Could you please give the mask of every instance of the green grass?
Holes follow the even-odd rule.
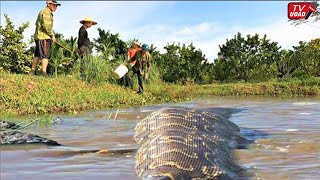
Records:
[[[146,91],[144,95],[137,95],[134,90],[124,88],[118,85],[108,83],[90,84],[71,76],[62,76],[57,78],[47,77],[32,77],[25,75],[2,73],[0,75],[0,117],[33,114],[31,115],[58,113],[73,113],[84,110],[91,109],[97,109],[113,107],[118,107],[139,106],[148,104],[186,101],[198,98],[218,96],[313,96],[320,96],[320,79],[316,78],[305,80],[294,80],[286,82],[246,83],[211,84],[209,85],[186,85],[186,86],[167,84],[162,82],[154,83],[147,83],[145,87]]]
[[[115,81],[112,75],[112,74],[114,67],[115,64],[109,62],[99,57],[95,56],[88,55],[83,60],[82,59],[84,68],[83,71],[83,80],[87,82],[96,84],[100,84],[106,81],[106,80],[109,82]],[[107,80],[106,77],[109,77]]]

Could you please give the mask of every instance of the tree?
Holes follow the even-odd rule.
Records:
[[[96,39],[94,39],[94,45],[96,49],[101,55],[104,59],[109,60],[118,59],[124,55],[125,55],[127,51],[127,47],[126,43],[119,38],[119,34],[112,34],[108,29],[107,33],[106,31],[101,29],[102,28],[98,28],[99,37]]]
[[[215,60],[215,68],[214,72],[218,80],[223,81],[255,81],[266,80],[273,77],[275,74],[274,69],[270,68],[274,63],[280,59],[281,55],[280,48],[276,42],[271,42],[264,34],[263,38],[259,38],[258,33],[253,36],[249,35],[245,38],[238,32],[233,38],[229,40],[227,39],[226,43],[221,46],[219,46],[220,50],[218,54],[222,58]]]
[[[0,45],[0,71],[3,70],[15,73],[27,73],[31,70],[32,56],[32,52],[27,52],[27,47],[26,43],[23,42],[23,37],[24,39],[23,33],[28,26],[29,26],[29,22],[26,22],[16,29],[15,28],[15,27],[10,19],[7,14],[4,15],[6,23],[5,27],[0,26],[0,34],[1,38]]]
[[[288,60],[296,63],[296,68],[292,76],[320,76],[320,38],[319,38],[312,40],[308,43],[304,42],[299,42],[299,46],[293,46],[294,50],[292,52],[291,50],[291,55]]]
[[[298,64],[297,59],[292,58],[294,51],[290,50],[291,51],[283,50],[281,52],[281,57],[279,61],[276,61],[277,68],[278,72],[278,77],[281,78],[287,78],[291,76],[294,71],[298,68]]]
[[[192,43],[188,46],[184,44],[181,46],[179,43],[178,45],[174,44],[169,44],[164,48],[167,52],[158,56],[155,60],[156,65],[159,67],[161,76],[164,81],[168,82],[175,83],[179,82],[184,84],[191,81],[192,82],[201,83],[204,77],[207,72],[203,71],[205,66],[208,64],[207,60],[200,50],[196,50]]]

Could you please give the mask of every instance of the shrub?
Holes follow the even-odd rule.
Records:
[[[1,51],[0,60],[0,72],[1,70],[8,71],[14,73],[27,73],[31,70],[32,54],[31,52],[26,52],[27,45],[23,41],[23,37],[24,39],[23,33],[28,26],[29,26],[29,22],[27,22],[23,23],[20,27],[16,29],[9,17],[6,14],[4,15],[6,23],[5,27],[0,26],[0,34],[1,38],[0,45],[0,53]]]

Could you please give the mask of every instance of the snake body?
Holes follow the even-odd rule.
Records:
[[[141,146],[138,150],[136,156],[136,171],[137,175],[146,179],[235,179],[239,179],[238,173],[244,170],[236,162],[232,154],[232,152],[236,146],[237,139],[241,139],[239,127],[230,121],[224,119],[218,115],[188,108],[179,107],[162,109],[151,114],[136,125],[134,138]]]

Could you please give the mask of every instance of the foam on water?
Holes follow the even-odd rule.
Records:
[[[316,105],[320,103],[310,102],[295,102],[297,103],[293,103],[293,105],[303,106],[310,105]]]
[[[299,113],[299,115],[310,115],[310,113]]]

